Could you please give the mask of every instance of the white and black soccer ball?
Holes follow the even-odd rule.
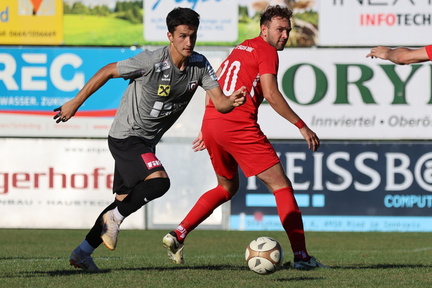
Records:
[[[263,275],[271,274],[275,272],[279,269],[282,264],[283,260],[283,251],[279,243],[275,239],[268,237],[259,237],[251,242],[247,247],[245,253],[245,257],[248,267],[254,272]]]

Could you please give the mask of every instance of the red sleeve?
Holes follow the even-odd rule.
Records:
[[[432,45],[427,45],[429,46],[425,46],[426,51],[430,60],[432,61]]]

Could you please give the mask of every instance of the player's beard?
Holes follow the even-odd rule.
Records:
[[[284,49],[287,42],[288,41],[278,41],[276,44],[276,46],[273,46],[279,51],[280,51]]]
[[[276,40],[270,39],[269,39],[268,43],[272,46],[276,48],[276,50],[280,51],[284,49],[287,42],[288,41],[283,41],[279,39],[274,39]]]

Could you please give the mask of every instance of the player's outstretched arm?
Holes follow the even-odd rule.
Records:
[[[284,97],[280,92],[278,88],[277,82],[276,75],[270,74],[261,75],[260,80],[265,98],[267,101],[276,112],[291,123],[298,127],[300,132],[308,144],[308,149],[315,151],[320,147],[320,141],[318,137],[301,119],[292,109],[287,102]]]
[[[365,57],[378,58],[384,60],[388,60],[396,64],[400,65],[404,65],[424,62],[430,60],[427,53],[425,47],[417,49],[413,49],[402,47],[392,49],[392,48],[384,46],[378,46],[371,49],[369,54]]]
[[[234,92],[228,97],[224,95],[220,87],[216,87],[207,91],[207,96],[211,99],[215,106],[217,110],[222,113],[227,113],[231,111],[236,107],[240,106],[244,104],[245,100],[246,87],[242,87],[238,90]]]
[[[54,112],[59,112],[53,117],[55,121],[56,119],[56,123],[69,121],[68,120],[73,117],[78,109],[85,101],[88,98],[101,87],[110,79],[119,77],[116,66],[116,63],[110,63],[102,68],[92,76],[92,77],[84,86],[73,99],[65,103],[60,107],[54,109]]]

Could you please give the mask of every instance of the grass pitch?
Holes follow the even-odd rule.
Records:
[[[264,287],[432,287],[432,233],[370,233],[312,232],[306,233],[309,252],[331,268],[308,271],[298,271],[288,267],[292,258],[289,245],[284,232],[268,231],[261,232],[219,231],[195,231],[188,236],[185,249],[185,265],[171,264],[160,241],[167,231],[145,231],[123,230],[119,236],[119,242],[115,251],[110,251],[101,245],[94,254],[94,260],[104,273],[96,274],[85,273],[70,266],[68,260],[70,253],[83,239],[87,231],[81,230],[30,230],[0,229],[0,287],[171,287],[209,287],[213,288]],[[253,273],[247,268],[244,258],[244,251],[248,243],[259,236],[269,236],[279,241],[285,253],[285,264],[282,269],[271,275],[263,276]]]

